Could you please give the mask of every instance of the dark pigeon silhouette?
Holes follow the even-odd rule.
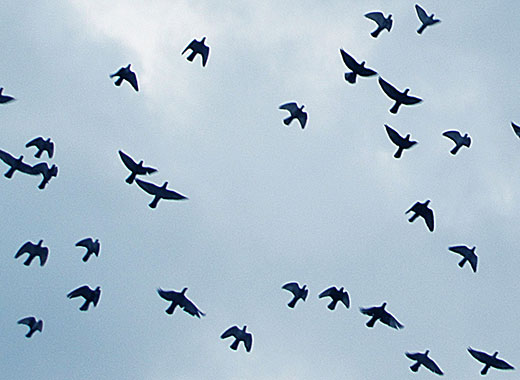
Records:
[[[416,3],[415,8],[418,16],[422,24],[418,30],[417,31],[418,34],[422,34],[426,27],[433,25],[441,21],[442,20],[436,19],[434,19],[434,14],[428,15],[424,9],[422,8],[417,4]]]
[[[114,84],[117,86],[121,86],[121,85],[124,79],[125,80],[133,87],[135,91],[139,91],[137,78],[135,73],[130,69],[131,65],[132,64],[129,64],[125,67],[123,67],[119,69],[116,73],[112,74],[110,74],[110,78],[118,77],[118,78]]]
[[[183,288],[182,292],[170,291],[166,291],[159,288],[157,291],[161,298],[171,302],[171,305],[164,311],[168,314],[173,314],[174,310],[178,306],[182,309],[187,313],[198,318],[206,315],[202,311],[197,308],[197,306],[184,295],[189,288]]]
[[[513,130],[518,137],[520,138],[520,126],[516,125],[515,123],[511,122],[511,127],[512,125]]]
[[[342,286],[339,290],[333,286],[319,294],[319,298],[330,297],[331,301],[327,307],[331,310],[334,310],[338,302],[342,302],[346,308],[349,308],[350,302],[349,296],[347,291]]]
[[[74,290],[67,294],[67,297],[70,299],[78,297],[83,297],[85,301],[84,301],[83,305],[79,308],[82,311],[87,311],[92,302],[95,308],[99,301],[101,293],[100,287],[98,285],[94,291],[89,286],[85,285]]]
[[[498,351],[492,355],[472,349],[471,347],[468,347],[468,352],[477,360],[486,365],[484,367],[481,371],[481,375],[486,375],[490,368],[494,368],[504,370],[512,370],[515,368],[505,361],[497,358]]]
[[[378,26],[377,29],[372,32],[371,31],[371,36],[375,38],[377,38],[381,31],[385,30],[386,29],[390,32],[393,23],[392,16],[390,13],[386,19],[384,15],[384,14],[380,12],[371,12],[366,14],[365,13],[365,17],[372,20],[376,22]]]
[[[308,290],[304,284],[300,289],[298,283],[294,282],[290,282],[292,283],[287,283],[282,286],[282,289],[284,289],[291,292],[294,296],[292,300],[288,303],[288,307],[293,308],[294,308],[298,300],[301,299],[304,301],[306,300],[308,294]]]
[[[356,79],[358,75],[360,76],[367,77],[372,76],[377,74],[377,72],[371,69],[365,67],[365,61],[362,61],[360,65],[355,59],[342,49],[339,49],[344,63],[352,72],[345,73],[344,77],[346,81],[352,84],[356,83]]]
[[[411,212],[415,213],[409,218],[409,222],[414,222],[416,218],[420,216],[424,219],[428,228],[432,233],[434,230],[434,217],[433,210],[428,207],[430,200],[426,200],[424,203],[416,202],[405,214]]]
[[[467,132],[463,137],[458,131],[454,130],[450,131],[446,131],[442,133],[442,135],[450,139],[456,144],[455,147],[449,152],[453,155],[455,155],[462,146],[465,146],[469,148],[471,144],[471,139],[468,135]]]
[[[279,110],[280,109],[286,110],[290,112],[290,116],[283,120],[284,124],[288,126],[294,119],[298,120],[303,130],[305,128],[308,116],[304,110],[303,112],[304,104],[299,108],[296,102],[290,102],[279,106]]]
[[[42,176],[42,180],[38,187],[39,189],[43,190],[46,186],[49,181],[54,177],[58,176],[58,167],[54,164],[49,168],[46,162],[42,162],[35,165],[31,168],[31,173],[28,174],[36,175],[41,174]]]
[[[462,268],[466,262],[469,262],[472,268],[473,272],[475,272],[476,274],[477,268],[477,264],[478,258],[475,252],[476,247],[475,246],[470,249],[469,247],[462,245],[458,246],[453,246],[449,247],[449,250],[462,256],[463,256],[463,258],[458,264],[458,266]]]
[[[221,335],[220,339],[225,339],[229,337],[234,337],[235,339],[233,343],[229,346],[233,350],[237,350],[240,342],[242,341],[245,347],[247,352],[250,352],[252,347],[252,334],[246,331],[247,326],[245,324],[242,329],[239,329],[238,326],[233,326],[229,328]]]
[[[405,327],[394,317],[384,309],[388,303],[384,302],[381,306],[366,308],[360,308],[361,313],[372,317],[366,324],[366,326],[372,328],[377,320],[379,320],[383,323],[395,329],[401,329]]]
[[[43,321],[41,320],[37,320],[35,317],[31,316],[30,317],[26,317],[21,319],[16,323],[26,325],[29,327],[29,330],[25,336],[27,338],[31,338],[33,334],[37,331],[42,332],[43,330]]]
[[[383,78],[379,77],[378,81],[382,89],[386,95],[395,101],[395,103],[390,110],[391,113],[395,114],[398,112],[400,105],[411,105],[419,103],[423,100],[417,97],[409,96],[408,93],[409,89],[407,88],[402,92],[398,91],[394,86],[384,80]]]
[[[99,256],[100,248],[100,244],[98,238],[94,241],[93,239],[89,237],[90,238],[86,238],[79,241],[74,245],[77,247],[83,247],[87,249],[86,253],[82,259],[83,262],[87,262],[91,255],[94,254],[95,256]]]
[[[444,373],[432,359],[428,357],[429,351],[428,349],[423,353],[410,353],[406,352],[405,354],[409,359],[417,361],[410,368],[413,372],[417,372],[422,364],[424,366],[434,373],[439,375],[443,375]]]
[[[12,155],[7,152],[0,150],[0,159],[4,162],[11,167],[4,175],[7,178],[11,178],[16,171],[20,171],[27,174],[33,174],[33,170],[31,166],[23,162],[24,155],[22,155],[18,158],[13,157]]]
[[[394,158],[399,159],[401,156],[404,149],[408,149],[417,144],[417,141],[410,140],[410,134],[407,134],[405,138],[399,135],[400,134],[389,126],[385,124],[385,128],[388,135],[390,139],[394,144],[398,146],[398,150],[394,153]]]
[[[40,240],[37,245],[29,241],[23,244],[17,252],[14,257],[16,259],[23,255],[23,254],[28,253],[29,255],[24,264],[25,266],[29,266],[35,257],[39,257],[40,262],[40,266],[44,266],[48,258],[49,250],[47,247],[42,247],[43,240]]]
[[[202,66],[205,67],[209,56],[209,47],[205,43],[206,37],[204,37],[199,41],[195,39],[191,41],[187,47],[185,48],[181,54],[183,56],[186,51],[191,50],[192,52],[187,58],[188,61],[193,61],[197,54],[200,54],[202,58]]]
[[[130,176],[126,180],[127,184],[132,184],[135,179],[137,175],[142,175],[151,174],[157,171],[157,169],[151,167],[147,167],[143,166],[144,161],[142,160],[137,164],[132,158],[123,152],[124,151],[119,150],[119,154],[121,159],[124,164],[131,172]]]
[[[37,148],[37,151],[33,157],[40,158],[43,152],[47,152],[48,157],[51,158],[53,157],[54,149],[54,144],[51,140],[51,138],[43,139],[43,137],[36,137],[30,141],[24,146],[28,148],[33,146]]]
[[[152,201],[149,205],[150,208],[156,208],[158,203],[161,199],[172,200],[178,200],[189,199],[183,195],[172,190],[167,189],[168,182],[164,182],[164,184],[160,187],[151,183],[136,179],[136,183],[146,192],[152,195],[154,195],[154,199]]]
[[[5,95],[3,93],[4,88],[2,86],[0,89],[0,104],[7,103],[16,100],[15,98],[11,96]]]

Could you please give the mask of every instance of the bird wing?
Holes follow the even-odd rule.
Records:
[[[420,203],[418,202],[416,202],[412,207],[405,212],[405,214],[410,212],[411,211],[416,212],[414,213],[419,213],[420,211]]]
[[[385,311],[381,317],[380,319],[381,321],[382,322],[393,328],[398,329],[404,328],[404,326],[394,317],[389,313]]]
[[[253,338],[251,333],[246,333],[243,341],[246,348],[246,351],[249,352],[251,351]]]
[[[166,291],[159,288],[158,287],[157,291],[160,297],[168,301],[176,301],[177,297],[179,293],[174,291]]]
[[[197,308],[195,304],[189,300],[185,295],[179,302],[179,306],[186,312],[191,315],[200,318],[200,316],[205,316],[205,314],[201,310]]]
[[[502,369],[506,369],[504,370],[510,369],[514,369],[514,367],[502,359],[494,358],[493,357],[492,364],[495,368]]]
[[[303,130],[304,126],[305,127],[307,120],[308,116],[306,112],[303,111],[298,114],[297,118],[299,121]]]
[[[37,137],[33,139],[26,144],[25,147],[28,148],[32,146],[34,146],[40,149],[40,147],[44,144],[45,140],[41,137]]]
[[[161,192],[160,196],[165,199],[172,199],[177,200],[188,199],[187,197],[183,195],[172,190],[164,189],[161,188]]]
[[[379,307],[361,308],[360,306],[360,312],[363,314],[367,315],[372,316],[381,309]]]
[[[146,192],[152,195],[157,195],[160,189],[161,188],[151,183],[137,179],[136,178],[136,182],[138,185],[140,187]]]
[[[45,264],[48,258],[49,250],[47,247],[42,247],[39,249],[40,265],[43,266]]]
[[[209,55],[209,47],[204,45],[201,48],[202,62],[202,64],[205,68]]]
[[[94,292],[94,296],[92,300],[92,301],[94,304],[94,306],[97,306],[98,303],[100,298],[101,292],[101,290],[99,289]]]
[[[127,80],[131,85],[134,89],[135,91],[139,91],[137,77],[135,73],[131,71],[129,71],[126,77]]]
[[[488,364],[491,358],[491,356],[486,353],[475,350],[470,347],[467,348],[468,352],[477,360],[483,363]]]
[[[290,291],[295,296],[300,292],[300,288],[298,284],[299,283],[293,282],[289,283],[287,283],[282,286],[282,290],[283,289]]]
[[[229,328],[219,337],[222,339],[228,338],[228,337],[232,336],[236,338],[240,332],[241,331],[237,326],[233,326]]]
[[[475,274],[477,271],[478,258],[476,254],[472,253],[468,259],[473,270]]]
[[[158,171],[157,170],[157,169],[150,167],[143,167],[143,172],[144,170],[145,174],[151,174]]]
[[[350,301],[349,296],[347,291],[344,291],[341,296],[341,300],[345,305],[348,309],[350,306]]]
[[[520,138],[520,126],[516,125],[515,123],[511,122],[512,127],[516,135]]]
[[[416,3],[415,7],[417,14],[420,20],[423,24],[428,22],[429,20],[429,18],[425,10],[422,8],[417,4]]]
[[[0,150],[0,159],[6,163],[8,165],[12,167],[14,164],[16,160],[12,155],[7,152]]]
[[[442,135],[450,139],[457,144],[459,144],[462,138],[461,134],[457,131],[455,130],[451,130],[453,131],[446,131],[442,133]]]
[[[50,158],[52,158],[54,153],[54,144],[51,140],[50,142],[46,144],[46,149],[48,153]]]
[[[399,133],[387,125],[385,123],[385,128],[388,135],[391,140],[395,145],[400,146],[403,144],[404,139],[398,134]]]
[[[422,102],[422,99],[414,96],[404,95],[400,100],[403,104],[407,105],[411,105],[416,104]]]
[[[110,74],[111,79],[112,78],[116,76],[120,76],[120,77],[125,74],[124,73],[125,68],[120,68],[116,73],[112,74]]]
[[[36,246],[34,244],[30,242],[25,242],[20,248],[15,255],[15,258],[17,258],[24,254],[25,253],[31,253],[32,249]]]
[[[380,26],[382,26],[382,25],[386,19],[385,18],[382,12],[370,12],[364,15],[365,17],[374,21]]]
[[[361,67],[361,66],[355,59],[342,49],[340,49],[340,52],[344,63],[348,68],[357,73],[358,73]]]
[[[418,361],[421,360],[424,355],[420,353],[413,353],[405,352],[405,354],[409,359]]]
[[[298,111],[299,107],[298,109],[297,103],[293,102],[290,102],[279,106],[279,109],[283,109],[288,111],[292,114],[293,114]]]
[[[320,298],[329,297],[334,297],[337,292],[338,294],[338,289],[335,287],[333,286],[329,288],[320,293],[318,297]]]
[[[358,72],[359,75],[362,76],[366,77],[376,75],[377,73],[377,72],[369,68],[362,66],[360,66]]]
[[[378,81],[382,89],[386,94],[386,95],[392,99],[396,100],[401,97],[402,97],[402,93],[401,93],[393,86],[389,83],[385,81],[382,77],[379,77]]]
[[[439,367],[431,358],[427,357],[425,357],[422,362],[423,365],[433,372],[440,375],[443,375],[443,372]]]
[[[90,238],[86,238],[84,239],[79,241],[74,245],[77,247],[84,247],[88,249],[90,249],[92,248],[93,240]]]
[[[118,152],[122,161],[127,168],[131,171],[133,172],[136,171],[136,167],[137,165],[135,161],[129,156],[122,151],[120,149]]]
[[[69,298],[82,297],[86,299],[90,297],[92,292],[92,290],[86,285],[84,285],[74,290],[67,294],[68,299]]]
[[[182,55],[187,51],[190,49],[194,50],[195,48],[196,50],[196,45],[197,41],[195,39],[191,41],[186,47],[181,54]]]
[[[465,246],[462,245],[458,246],[453,246],[449,247],[449,250],[453,252],[461,255],[465,257],[468,253],[469,249]]]
[[[36,318],[31,316],[32,317],[26,317],[21,319],[16,323],[20,324],[23,324],[28,326],[31,327],[36,323]]]
[[[432,210],[428,208],[425,208],[423,217],[424,217],[426,223],[429,230],[432,232],[434,231],[434,215]]]

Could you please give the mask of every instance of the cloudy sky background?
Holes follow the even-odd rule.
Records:
[[[431,350],[431,356],[451,379],[475,379],[482,366],[467,354],[467,345],[491,353],[496,350],[513,365],[520,366],[519,326],[518,243],[520,144],[509,123],[519,119],[517,3],[513,1],[482,2],[470,8],[444,0],[420,3],[443,21],[420,35],[413,1],[283,1],[126,1],[40,1],[11,1],[2,5],[0,53],[0,85],[18,101],[0,106],[1,148],[33,164],[38,162],[24,144],[37,135],[54,139],[59,176],[38,191],[39,178],[16,173],[11,180],[0,177],[2,221],[0,344],[0,371],[6,379],[382,379],[434,378],[424,367],[414,375],[403,352]],[[424,103],[389,114],[393,102],[383,94],[375,77],[346,84],[339,48],[364,61],[392,84],[424,99]],[[154,211],[147,206],[152,197],[123,181],[129,174],[117,155],[118,149],[160,170],[144,180],[168,186],[191,198],[184,202],[161,201]],[[179,290],[188,286],[187,295],[208,315],[199,320],[177,310],[172,317],[163,313],[168,304],[156,295],[156,287]],[[42,239],[51,251],[46,267],[26,266],[12,257],[24,242]],[[359,308],[383,303],[406,327],[399,332],[379,324],[369,330]],[[233,324],[244,325],[255,335],[251,354],[231,351],[219,335]],[[404,213],[416,200],[431,199],[437,229],[431,234],[421,219],[410,225]],[[67,300],[66,293],[82,284],[103,288],[99,306],[80,313],[80,300]],[[350,292],[352,306],[330,312],[316,294],[333,284]],[[305,130],[281,123],[286,114],[277,107],[291,100],[305,105],[310,118]],[[199,56],[192,64],[179,54],[192,39],[204,36],[211,50],[207,67],[202,69]],[[393,158],[395,147],[385,134],[384,123],[420,142],[399,160]],[[457,267],[459,257],[448,251],[448,245],[477,245],[479,271]],[[374,40],[369,34],[376,26],[362,15],[374,9],[393,14],[394,28]],[[107,76],[131,62],[141,88],[138,94],[126,83],[118,89]],[[289,310],[290,294],[279,287],[290,280],[309,285],[308,301]],[[90,235],[101,240],[101,255],[84,264],[75,242]],[[450,128],[471,134],[472,146],[451,156],[452,142],[440,134]],[[28,340],[16,320],[31,314],[44,319],[44,332]],[[518,374],[489,371],[488,378],[514,378]]]

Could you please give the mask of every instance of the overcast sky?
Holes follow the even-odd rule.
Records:
[[[206,1],[134,0],[92,1],[22,0],[3,3],[0,27],[0,86],[18,101],[0,105],[1,149],[32,164],[39,162],[24,145],[35,136],[51,137],[57,146],[53,160],[43,159],[59,166],[59,174],[41,192],[38,178],[17,173],[9,180],[0,176],[2,248],[0,263],[0,372],[5,379],[141,380],[192,379],[394,380],[435,378],[423,367],[414,375],[403,352],[431,350],[430,355],[450,379],[476,379],[482,366],[466,353],[467,346],[498,355],[519,368],[519,287],[520,143],[509,123],[519,121],[518,3],[506,0],[463,5],[446,0],[419,3],[443,21],[420,34],[413,1]],[[190,198],[182,202],[161,201],[154,211],[148,207],[152,197],[124,181],[129,173],[116,154],[119,149],[159,170],[146,181],[169,186]],[[345,83],[341,47],[391,83],[425,100],[390,115],[391,100],[381,91],[376,78],[359,78],[356,85]],[[177,309],[171,317],[163,312],[169,305],[156,294],[156,288],[178,291],[188,286],[187,296],[208,315],[199,320]],[[13,256],[24,242],[41,240],[51,249],[47,265],[26,267]],[[370,330],[358,308],[382,304],[406,327],[398,332],[378,323]],[[223,330],[236,324],[253,332],[253,352],[229,350],[230,341],[218,339]],[[68,300],[65,294],[83,284],[102,287],[101,301],[87,312],[78,311],[81,300]],[[430,233],[421,219],[410,225],[404,213],[414,202],[428,200],[435,214],[436,232]],[[349,291],[352,305],[331,312],[317,295],[332,284]],[[293,100],[304,105],[310,118],[304,131],[295,122],[286,128],[279,105]],[[396,149],[385,133],[384,123],[420,142],[399,160],[392,158]],[[211,53],[204,69],[198,57],[190,63],[180,53],[193,38],[205,37]],[[461,258],[447,250],[449,245],[477,246],[478,272],[456,266]],[[290,280],[309,285],[309,298],[292,310],[286,306],[292,295],[279,287]],[[137,93],[126,83],[117,88],[108,75],[131,62],[141,89]],[[363,14],[377,10],[393,14],[394,26],[374,40],[370,35],[376,25]],[[441,135],[452,128],[471,135],[472,145],[451,156],[452,142]],[[101,239],[101,255],[82,263],[83,250],[73,245],[87,236]],[[30,314],[44,320],[44,331],[27,340],[17,320]],[[515,378],[519,373],[490,370],[487,378]],[[0,161],[2,174],[9,169]]]

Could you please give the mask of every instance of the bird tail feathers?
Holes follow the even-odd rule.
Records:
[[[346,81],[352,84],[355,84],[356,82],[356,77],[357,75],[353,72],[349,72],[351,73],[345,73],[345,75],[344,76]]]
[[[410,369],[414,372],[417,372],[421,364],[418,362],[416,363],[411,366],[410,365]]]

